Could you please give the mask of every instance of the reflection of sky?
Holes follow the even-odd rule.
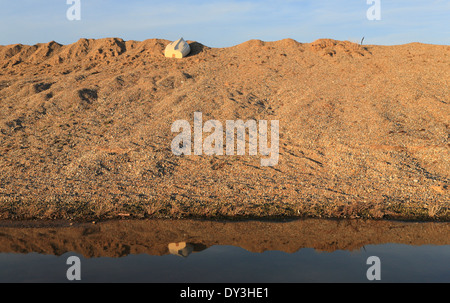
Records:
[[[32,44],[54,40],[63,44],[72,43],[83,37],[88,38],[118,37],[128,40],[144,40],[150,38],[159,38],[174,40],[182,36],[188,40],[195,40],[212,47],[223,47],[235,45],[251,39],[258,39],[269,41],[292,38],[300,42],[311,42],[319,38],[331,38],[341,40],[360,41],[364,35],[366,44],[383,44],[388,45],[415,42],[438,44],[450,44],[450,0],[381,0],[381,21],[369,21],[365,15],[370,6],[366,0],[273,0],[179,0],[175,1],[163,0],[146,1],[142,0],[121,1],[117,0],[81,0],[81,21],[67,21],[65,12],[70,6],[66,4],[66,0],[18,1],[0,0],[0,44]]]
[[[381,261],[381,282],[450,282],[450,246],[412,246],[396,244],[387,244],[383,245],[369,245],[357,252],[339,251],[331,252],[317,252],[313,249],[306,248],[291,254],[277,251],[267,251],[263,253],[252,253],[238,247],[228,246],[213,246],[203,251],[191,254],[187,259],[172,255],[159,256],[139,255],[131,255],[120,258],[96,258],[86,259],[80,256],[81,262],[81,279],[85,282],[249,282],[367,282],[366,272],[369,267],[365,262],[369,256],[378,256]],[[0,254],[0,282],[66,282],[66,271],[70,266],[65,264],[68,257],[75,254],[67,253],[60,257],[41,255],[34,253],[26,255],[14,254]]]

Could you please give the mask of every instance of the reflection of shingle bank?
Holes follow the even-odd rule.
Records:
[[[282,222],[268,221],[209,221],[187,220],[127,220],[92,223],[74,223],[69,226],[67,222],[38,222],[28,221],[16,222],[0,221],[0,253],[36,253],[60,256],[68,252],[75,252],[87,258],[100,257],[122,257],[128,255],[146,254],[162,256],[168,254],[187,255],[218,245],[237,246],[252,252],[262,252],[274,250],[291,253],[303,248],[312,248],[316,250],[332,252],[336,250],[359,251],[363,246],[390,243],[413,245],[450,245],[450,222],[435,223],[359,220],[329,220],[305,219]],[[182,246],[180,242],[191,245],[192,251]]]
[[[170,243],[168,246],[170,254],[186,257],[189,255],[193,252],[197,252],[206,249],[206,246],[202,244],[189,243],[183,242],[180,242],[176,243]]]

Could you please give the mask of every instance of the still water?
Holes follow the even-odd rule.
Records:
[[[0,228],[0,282],[68,282],[66,273],[70,266],[66,262],[70,256],[78,256],[80,260],[81,282],[256,282],[369,282],[366,274],[371,265],[366,263],[369,256],[377,256],[380,260],[380,282],[450,282],[450,223],[423,223],[352,221],[299,220],[288,222],[265,222],[259,221],[239,222],[171,221],[160,220],[156,221],[138,221],[108,222],[94,225],[84,224],[72,226],[6,226]]]

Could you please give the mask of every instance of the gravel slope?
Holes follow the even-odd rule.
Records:
[[[185,59],[170,59],[162,56],[167,40],[124,41],[118,38],[82,39],[69,46],[53,42],[31,46],[17,45],[0,46],[0,218],[7,219],[80,219],[126,217],[246,217],[301,216],[424,219],[450,220],[450,103],[450,46],[414,43],[396,46],[363,46],[345,41],[322,39],[308,44],[288,39],[272,42],[252,40],[230,48],[211,48],[189,40],[193,52]],[[279,163],[271,167],[261,167],[261,156],[200,155],[176,156],[171,152],[171,143],[176,134],[171,132],[172,122],[183,119],[193,125],[193,114],[202,111],[203,121],[214,119],[225,125],[225,120],[279,120]]]

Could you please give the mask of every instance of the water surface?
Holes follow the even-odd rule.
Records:
[[[371,265],[366,264],[367,258],[374,255],[380,258],[381,282],[450,282],[450,223],[416,223],[377,221],[300,220],[285,222],[268,222],[260,221],[234,222],[153,220],[149,221],[119,221],[96,224],[76,224],[62,223],[58,226],[9,223],[0,228],[0,282],[67,282],[66,273],[70,266],[65,263],[69,256],[79,256],[81,263],[81,282],[89,282],[262,282],[369,282],[366,273]]]

